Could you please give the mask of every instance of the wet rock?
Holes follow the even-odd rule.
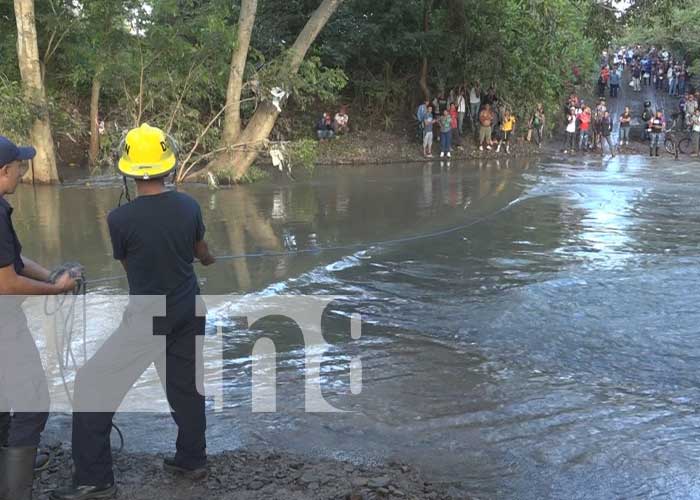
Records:
[[[351,484],[353,488],[360,488],[368,485],[369,480],[367,478],[361,477],[356,477],[351,479]]]
[[[452,486],[450,487],[449,487],[446,493],[448,497],[450,497],[456,499],[460,498],[464,498],[464,494],[457,488],[453,486]]]
[[[258,480],[255,480],[250,482],[247,486],[249,490],[257,491],[263,488],[264,484],[263,482]]]
[[[367,486],[373,489],[385,488],[389,485],[391,481],[389,477],[383,476],[373,478],[368,481]]]
[[[305,483],[307,484],[315,482],[320,482],[319,479],[319,475],[314,471],[308,471],[303,474],[299,480],[301,483]]]

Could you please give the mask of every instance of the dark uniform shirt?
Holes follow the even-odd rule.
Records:
[[[172,318],[192,315],[196,296],[199,292],[197,279],[193,267],[195,244],[204,238],[205,228],[198,203],[187,195],[174,191],[168,191],[157,195],[139,196],[135,200],[112,211],[107,218],[112,242],[114,259],[126,262],[130,295],[153,295],[166,296],[167,316]]]
[[[13,226],[11,216],[13,212],[13,208],[9,204],[3,197],[0,197],[0,268],[13,265],[16,273],[20,274],[24,267],[21,257],[22,248]]]

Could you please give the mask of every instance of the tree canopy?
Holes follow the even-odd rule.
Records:
[[[245,59],[240,97],[240,122],[245,128],[276,86],[290,94],[286,109],[272,131],[274,139],[297,140],[311,134],[311,120],[321,106],[343,102],[351,105],[352,113],[368,117],[364,124],[400,123],[413,115],[416,103],[426,91],[433,94],[479,80],[483,86],[495,85],[501,98],[517,113],[529,113],[537,101],[551,109],[575,83],[575,73],[586,75],[593,72],[598,50],[609,42],[611,30],[622,24],[606,3],[593,0],[502,0],[496,3],[479,0],[332,0],[257,0],[251,40]],[[108,158],[125,130],[145,120],[172,133],[197,169],[204,167],[225,142],[224,131],[232,55],[237,48],[242,0],[150,0],[146,3],[133,0],[48,0],[36,3],[36,21],[41,64],[57,140],[86,144],[97,135],[97,120],[105,124],[95,160]],[[0,2],[0,51],[0,87],[3,101],[21,102],[13,9],[7,2]],[[289,50],[319,7],[333,8],[296,72],[287,71]],[[0,118],[0,129],[18,137],[25,131],[34,111],[28,106],[15,106],[13,112]],[[669,26],[678,27],[683,21],[673,12]],[[698,10],[688,6],[687,15]],[[697,41],[687,44],[692,51]]]

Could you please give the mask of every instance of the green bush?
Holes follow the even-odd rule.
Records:
[[[0,76],[0,105],[4,111],[0,115],[0,134],[4,135],[17,142],[24,142],[28,139],[33,120],[33,115],[30,105],[25,101],[20,82],[6,80],[5,76]]]

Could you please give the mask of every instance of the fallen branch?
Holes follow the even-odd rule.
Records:
[[[213,125],[226,110],[228,105],[224,105],[221,109],[210,121],[197,138],[193,146],[184,160],[177,176],[176,182],[181,182],[187,177],[194,166],[194,164],[187,166],[192,156],[198,147],[202,139]],[[240,102],[246,101],[251,99],[247,99]]]

